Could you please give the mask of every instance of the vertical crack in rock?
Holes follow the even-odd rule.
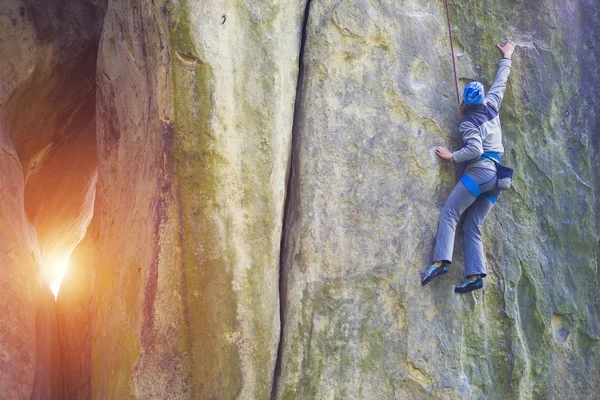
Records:
[[[297,176],[294,174],[297,169],[298,158],[296,153],[298,137],[297,132],[298,128],[297,124],[300,113],[300,106],[302,103],[302,90],[304,83],[304,56],[307,34],[307,29],[311,4],[313,0],[306,0],[302,24],[301,39],[298,61],[298,73],[292,130],[290,165],[287,178],[286,196],[284,208],[280,250],[279,300],[280,302],[280,334],[276,362],[274,372],[271,399],[275,399],[277,395],[277,391],[280,375],[281,375],[284,339],[286,288],[285,274],[286,256],[288,253],[288,237],[291,230],[290,226],[293,220],[293,212],[297,194]]]

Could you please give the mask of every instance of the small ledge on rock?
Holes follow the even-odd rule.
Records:
[[[177,56],[183,63],[191,65],[200,65],[204,62],[197,57],[193,55],[185,54],[179,51],[175,51]]]

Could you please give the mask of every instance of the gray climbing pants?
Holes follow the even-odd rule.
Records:
[[[476,162],[466,167],[465,171],[479,186],[483,193],[475,198],[463,183],[459,181],[450,195],[441,213],[434,252],[434,261],[441,261],[452,262],[454,242],[456,230],[460,217],[464,214],[464,219],[462,229],[463,235],[465,270],[465,276],[478,275],[486,276],[485,267],[485,259],[482,238],[482,225],[493,206],[497,197],[501,194],[501,190],[496,187],[496,175],[495,166],[489,162]]]

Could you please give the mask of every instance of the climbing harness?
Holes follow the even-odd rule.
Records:
[[[484,152],[481,156],[467,161],[467,165],[468,164],[481,158],[487,159],[494,162],[495,163],[500,163],[501,159],[501,157],[499,153],[491,152]]]
[[[445,3],[447,18],[448,27],[449,35],[452,60],[454,76],[455,85],[457,100],[458,105],[460,105],[460,98],[458,86],[458,82],[455,62],[455,58],[453,46],[452,31],[451,27],[449,9],[448,0],[446,0]]]
[[[484,152],[481,156],[467,161],[467,164],[480,159],[486,159],[495,163],[496,169],[497,182],[496,186],[502,190],[508,190],[511,184],[512,178],[514,174],[514,170],[501,164],[500,163],[501,158],[499,153],[491,152]],[[494,204],[495,204],[498,198],[487,193],[482,193],[482,190],[472,177],[465,173],[461,176],[460,180],[473,196],[477,197],[483,194]]]
[[[465,173],[461,176],[460,180],[463,184],[475,198],[476,198],[483,194],[486,197],[494,204],[496,203],[497,197],[492,195],[488,193],[483,193],[479,185],[475,181],[472,177]],[[484,152],[481,156],[467,161],[468,164],[479,159],[486,159],[492,161],[496,166],[498,171],[500,164],[500,154],[493,152]]]
[[[492,161],[496,165],[497,175],[497,187],[502,190],[507,190],[511,187],[512,180],[514,173],[514,169],[503,165],[500,163],[501,159],[499,153],[491,152],[484,152],[480,157],[467,161],[467,165],[468,164],[474,161],[483,158]]]
[[[473,196],[477,198],[479,196],[483,193],[480,187],[475,181],[472,177],[465,173],[461,176],[460,180]]]

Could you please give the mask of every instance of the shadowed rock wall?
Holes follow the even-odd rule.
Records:
[[[53,295],[45,281],[41,278],[39,266],[43,263],[39,251],[34,229],[28,220],[23,206],[24,190],[22,171],[13,145],[5,133],[0,131],[0,194],[0,257],[0,389],[1,397],[7,399],[58,399],[62,397],[63,389],[60,338]]]
[[[95,74],[96,53],[103,12],[103,1],[83,1],[72,4],[62,1],[7,0],[0,3],[0,137],[2,148],[0,155],[0,367],[0,397],[8,399],[63,399],[63,382],[59,332],[54,299],[47,282],[56,276],[52,268],[52,257],[68,254],[82,237],[91,215],[95,180]]]
[[[36,230],[42,255],[48,262],[41,266],[45,279],[53,280],[58,272],[53,269],[53,262],[68,254],[84,235],[92,212],[96,176],[95,103],[95,69],[99,36],[102,24],[105,0],[89,0],[67,4],[63,1],[8,0],[2,3],[2,83],[0,87],[0,119],[3,127],[11,137],[22,165],[25,184],[25,208]]]
[[[43,283],[39,277],[38,265],[41,259],[37,250],[37,242],[33,228],[28,220],[23,206],[24,188],[22,170],[14,146],[6,133],[1,130],[0,135],[2,150],[0,154],[0,190],[2,194],[0,200],[0,260],[0,393],[8,399],[29,399],[36,377],[37,358],[36,339],[36,323],[38,316],[38,304],[52,301],[51,295],[43,295],[48,288],[43,288]],[[58,333],[57,324],[39,326],[51,336]],[[60,357],[39,367],[49,369],[53,365],[60,369]],[[41,315],[40,318],[53,318],[49,315]],[[46,382],[49,388],[54,382]]]

